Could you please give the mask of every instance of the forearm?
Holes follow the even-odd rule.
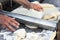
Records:
[[[30,6],[30,2],[27,0],[13,0],[20,4],[28,6]]]

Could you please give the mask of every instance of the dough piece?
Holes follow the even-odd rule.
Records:
[[[26,34],[26,33],[25,29],[20,29],[14,32],[15,40],[20,40],[24,38],[25,38]]]
[[[50,13],[55,15],[57,16],[60,16],[60,12],[52,12],[54,13]]]
[[[44,4],[39,4],[44,8],[54,8],[56,7],[52,4],[46,3],[42,3]]]
[[[26,25],[28,28],[37,29],[38,27],[39,26],[34,26]]]
[[[53,32],[50,38],[50,40],[54,40],[54,39],[56,36],[56,32],[57,31]]]
[[[44,15],[43,19],[48,20],[55,20],[55,22],[58,18],[59,15],[60,17],[60,12],[55,12],[53,13]]]
[[[48,20],[56,20],[57,18],[57,16],[55,15],[48,15],[48,14],[44,16],[43,19]]]
[[[30,40],[42,40],[42,38],[34,32],[30,32],[32,33],[27,33],[27,37],[26,38]],[[40,37],[40,38],[39,39],[39,37]]]

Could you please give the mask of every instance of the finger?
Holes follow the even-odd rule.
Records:
[[[9,30],[11,29],[8,29],[6,26],[6,30]]]
[[[19,25],[14,22],[13,21],[16,21],[14,20],[15,18],[9,18],[9,20],[7,19],[7,21],[6,22],[17,28],[19,28]],[[13,21],[12,21],[13,20]]]
[[[19,28],[19,25],[17,25],[13,22],[10,22],[8,23],[17,28]]]
[[[15,29],[7,23],[4,23],[5,26],[12,31],[15,31]]]
[[[38,11],[42,11],[43,9],[43,8],[39,6],[35,9]]]
[[[13,20],[16,18],[10,18],[9,16],[10,21],[16,24],[16,25],[20,25],[17,21]]]
[[[42,11],[44,10],[38,8],[34,10],[40,11]]]
[[[13,20],[9,20],[12,22],[16,24],[16,25],[20,25],[18,22],[12,19]]]
[[[41,11],[43,11],[43,8],[39,7],[34,7],[34,10]]]
[[[35,7],[37,6],[34,6],[34,10],[39,11],[40,11],[40,7],[39,6]]]
[[[42,7],[38,8],[41,10],[39,11],[43,11],[43,8]]]
[[[43,10],[43,8],[41,6],[37,4],[35,7],[38,11]],[[37,6],[37,7],[36,8],[36,6]]]
[[[16,23],[18,23],[17,25],[19,26],[21,24],[19,23],[15,20],[15,18],[13,18]]]
[[[7,29],[5,30],[10,30],[4,25],[1,25]]]

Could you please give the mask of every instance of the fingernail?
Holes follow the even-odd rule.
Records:
[[[21,23],[18,22],[17,24],[19,25]]]
[[[20,25],[20,23],[17,24]]]
[[[16,30],[11,30],[14,32]]]
[[[19,26],[16,27],[19,28]]]

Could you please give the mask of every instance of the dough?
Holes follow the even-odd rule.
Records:
[[[38,40],[39,36],[34,32],[30,32],[32,33],[27,33],[27,37],[25,37],[31,40]]]
[[[56,7],[52,4],[46,3],[41,3],[43,4],[39,4],[44,8],[54,8]]]
[[[43,16],[43,19],[48,20],[57,21],[57,19],[60,14],[60,12],[54,5],[50,4],[42,4],[44,5],[41,4],[43,8],[43,12],[46,14]]]
[[[57,18],[57,16],[55,15],[50,15],[48,14],[44,16],[43,19],[48,20],[56,20]]]
[[[52,4],[44,3],[40,4],[40,3],[36,1],[32,3],[38,4],[43,7],[43,11],[42,12],[46,14],[43,16],[43,19],[48,20],[57,20],[57,18],[60,14],[59,10]]]
[[[26,33],[25,29],[20,29],[14,32],[15,40],[20,40],[24,38],[25,38],[26,34]]]
[[[28,28],[37,29],[38,27],[39,26],[34,26],[26,25]]]
[[[54,38],[56,35],[56,31],[52,32],[54,31],[44,30],[41,31],[43,32],[33,32],[35,31],[26,32],[26,30],[24,29],[20,29],[14,32],[14,40],[49,40],[50,38],[50,40],[54,39]],[[29,31],[29,30],[28,29],[28,31]]]
[[[60,12],[55,12],[53,13],[44,15],[43,19],[47,20],[51,20],[56,21],[58,20],[58,16],[60,16]]]

